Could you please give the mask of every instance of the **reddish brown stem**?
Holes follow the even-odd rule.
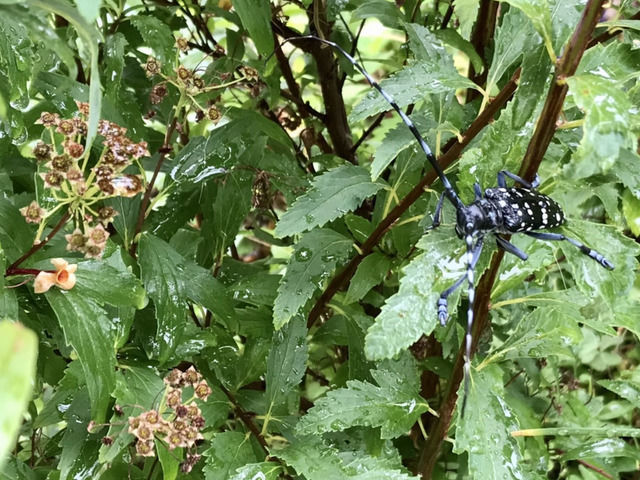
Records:
[[[170,144],[173,133],[177,125],[177,118],[175,115],[167,129],[164,140],[156,167],[145,191],[141,204],[131,246],[129,251],[132,257],[135,257],[137,248],[137,235],[141,232],[155,182],[163,165],[164,161],[170,150]]]
[[[46,236],[44,240],[36,244],[33,244],[31,248],[24,254],[10,265],[5,272],[5,276],[11,275],[14,270],[21,264],[30,257],[45,246],[58,232],[66,223],[70,217],[70,213],[67,211],[53,228],[50,233]]]

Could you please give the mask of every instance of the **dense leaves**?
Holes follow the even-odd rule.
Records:
[[[639,471],[640,353],[639,281],[640,183],[638,141],[640,59],[637,3],[572,0],[441,0],[437,2],[377,0],[0,1],[0,341],[0,450],[2,479],[268,480],[299,479],[628,479]],[[336,42],[363,65],[414,122],[464,203],[474,202],[474,184],[491,189],[500,169],[542,179],[539,191],[554,198],[565,211],[567,222],[555,230],[600,252],[616,267],[608,271],[571,243],[512,234],[509,240],[529,257],[499,256],[490,233],[475,268],[475,317],[465,417],[461,417],[468,303],[466,247],[455,233],[456,210],[445,200],[440,227],[430,228],[442,187],[414,135],[345,57],[308,35]],[[448,297],[448,319],[438,322],[438,297],[459,278],[462,286]]]

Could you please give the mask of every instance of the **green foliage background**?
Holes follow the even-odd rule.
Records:
[[[445,479],[638,478],[640,423],[638,265],[640,225],[639,86],[640,60],[637,1],[606,2],[594,32],[589,30],[575,75],[555,77],[574,35],[587,28],[582,11],[602,2],[574,0],[433,1],[348,0],[1,1],[0,6],[0,263],[6,269],[31,247],[37,227],[25,222],[18,210],[44,197],[32,146],[48,133],[35,123],[43,110],[71,117],[77,99],[91,104],[87,145],[96,159],[101,147],[96,130],[100,117],[123,125],[133,141],[147,140],[151,156],[142,160],[152,205],[147,209],[141,195],[108,201],[118,212],[103,259],[89,261],[64,249],[69,225],[23,263],[32,270],[48,269],[50,258],[61,257],[78,264],[76,287],[35,295],[28,275],[8,275],[0,292],[0,402],[0,452],[5,458],[2,479],[234,479]],[[561,203],[570,221],[559,230],[602,252],[617,268],[608,272],[570,245],[514,236],[512,242],[530,255],[527,263],[509,255],[497,264],[493,244],[486,248],[475,271],[493,273],[481,281],[479,301],[491,323],[477,329],[467,413],[461,420],[454,409],[461,374],[460,349],[466,326],[466,299],[457,292],[450,300],[450,319],[445,328],[437,323],[436,298],[464,271],[463,246],[454,233],[455,211],[445,204],[443,226],[427,232],[441,187],[407,128],[348,62],[313,40],[294,40],[307,33],[329,38],[351,51],[410,115],[442,163],[464,202],[472,202],[474,181],[491,188],[500,169],[518,172],[537,147],[542,191]],[[191,473],[181,472],[185,451],[167,449],[157,440],[159,458],[136,457],[125,418],[158,405],[168,370],[194,365],[214,389],[202,411],[207,424],[196,450],[202,457]],[[148,96],[157,80],[144,74],[149,55],[161,61],[164,75],[171,76],[180,62],[216,88],[174,108],[184,98],[172,84],[162,103],[152,104]],[[545,115],[545,105],[558,81],[569,86],[559,119]],[[550,145],[530,145],[539,127],[552,130]],[[197,112],[213,105],[223,114],[219,124]],[[180,55],[174,44],[179,35],[189,40],[189,52]],[[48,233],[62,215],[62,210],[48,223]]]

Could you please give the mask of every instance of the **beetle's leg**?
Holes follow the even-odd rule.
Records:
[[[438,317],[442,326],[445,326],[448,316],[448,303],[447,299],[455,290],[461,286],[468,274],[469,273],[465,273],[451,286],[441,293],[440,297],[438,300]],[[471,263],[471,269],[475,268],[476,265],[483,247],[483,237],[480,237],[473,248]]]
[[[517,182],[518,182],[526,188],[533,189],[537,188],[540,184],[540,178],[537,172],[534,179],[531,183],[523,179],[517,175],[505,170],[498,171],[497,178],[498,186],[502,188],[506,188],[506,181],[505,176],[506,176]]]
[[[427,228],[427,230],[431,230],[436,228],[440,225],[441,219],[441,215],[443,204],[444,199],[446,195],[445,191],[441,194],[435,209],[433,217],[433,222],[431,226],[432,227]]]
[[[534,238],[543,240],[560,241],[565,240],[578,248],[583,254],[587,255],[604,267],[611,270],[614,269],[614,265],[610,262],[601,254],[578,241],[562,234],[547,232],[523,232]]]
[[[474,185],[475,199],[476,201],[482,199],[482,191],[480,186],[479,183],[475,182]]]
[[[528,255],[514,245],[503,238],[496,234],[495,236],[498,247],[501,248],[507,252],[514,255],[524,261],[528,260]]]

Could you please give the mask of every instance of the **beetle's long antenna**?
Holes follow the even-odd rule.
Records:
[[[451,184],[441,168],[431,150],[411,120],[398,105],[394,99],[386,92],[382,88],[354,58],[340,46],[334,42],[317,37],[313,35],[307,35],[299,37],[287,39],[283,41],[281,45],[296,40],[314,40],[332,47],[340,53],[364,76],[371,86],[377,90],[398,114],[417,140],[420,146],[442,183],[447,197],[457,209],[464,207],[464,205],[453,188]]]
[[[464,391],[461,412],[461,417],[463,419],[469,392],[471,367],[472,336],[474,301],[475,293],[474,276],[473,241],[473,236],[468,233],[465,237],[467,252],[467,267],[468,299],[467,328],[465,338],[464,379]],[[481,236],[477,241],[482,242]]]

